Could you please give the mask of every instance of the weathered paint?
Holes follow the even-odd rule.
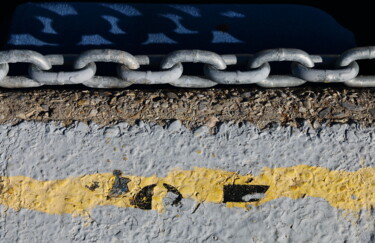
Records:
[[[313,130],[308,123],[299,129],[279,126],[260,131],[253,124],[245,123],[240,127],[235,124],[222,123],[214,135],[206,131],[198,136],[183,126],[170,126],[166,127],[140,122],[137,126],[121,123],[108,127],[102,127],[93,123],[87,124],[76,122],[67,127],[56,123],[29,122],[0,126],[0,174],[4,179],[16,176],[24,176],[40,181],[51,181],[78,178],[88,175],[108,173],[111,179],[107,193],[114,197],[127,191],[134,194],[126,180],[119,180],[119,190],[112,190],[115,183],[114,170],[122,170],[122,178],[128,175],[164,178],[174,169],[188,171],[196,167],[236,172],[241,175],[251,174],[256,178],[267,172],[261,168],[280,168],[295,167],[301,164],[323,168],[331,172],[341,171],[353,173],[375,167],[375,130],[352,124],[337,124]],[[303,198],[295,199],[285,196],[252,207],[250,211],[240,207],[230,207],[225,203],[198,202],[188,197],[182,199],[177,207],[172,205],[177,195],[169,193],[163,198],[164,212],[112,205],[96,206],[80,213],[72,212],[85,217],[74,217],[70,214],[51,214],[31,209],[18,207],[14,209],[5,204],[0,206],[0,234],[1,242],[192,242],[375,242],[375,210],[350,211],[332,207],[331,202],[322,196],[311,198],[311,192]],[[98,190],[100,185],[87,181],[83,186]],[[287,188],[281,188],[288,195]],[[163,185],[160,190],[167,190]],[[266,193],[272,192],[270,187]],[[17,200],[25,200],[20,196]]]
[[[119,207],[138,207],[134,201],[137,194],[144,188],[153,185],[152,209],[164,212],[163,198],[169,193],[166,184],[176,188],[183,198],[189,198],[194,200],[198,203],[208,202],[213,203],[223,203],[225,185],[263,185],[270,186],[261,199],[253,202],[226,202],[227,207],[241,207],[245,208],[249,205],[257,206],[278,198],[287,197],[294,199],[306,197],[316,197],[325,199],[332,206],[336,208],[353,211],[358,211],[362,209],[370,209],[375,206],[375,168],[363,168],[354,172],[329,170],[324,168],[304,165],[283,168],[264,168],[260,176],[243,175],[233,172],[203,168],[195,168],[191,170],[171,170],[166,177],[162,178],[154,176],[148,177],[143,177],[131,175],[123,175],[127,188],[121,193],[113,195],[113,186],[116,178],[120,175],[115,173],[93,174],[59,180],[42,181],[22,176],[1,177],[1,188],[0,203],[16,210],[23,208],[40,211],[50,214],[63,214],[84,215],[97,206],[112,205]]]

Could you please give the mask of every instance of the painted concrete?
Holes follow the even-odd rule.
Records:
[[[144,123],[131,127],[124,123],[109,127],[101,128],[93,123],[89,125],[78,123],[66,128],[53,123],[24,122],[14,126],[8,125],[0,125],[0,147],[1,175],[5,177],[24,176],[39,180],[53,180],[98,173],[110,173],[114,170],[119,170],[128,175],[165,177],[173,169],[190,170],[194,167],[218,169],[246,174],[261,175],[263,167],[277,168],[301,165],[317,166],[335,171],[340,170],[354,172],[362,168],[375,167],[374,128],[361,128],[354,124],[335,125],[314,130],[308,124],[298,129],[276,126],[271,129],[260,131],[251,124],[245,124],[240,127],[234,124],[221,124],[215,134],[210,134],[208,129],[203,128],[193,131],[185,129],[176,121],[166,128]],[[126,241],[155,242],[309,242],[373,242],[375,238],[375,213],[371,210],[350,211],[336,208],[322,197],[308,197],[293,199],[286,197],[278,198],[247,210],[240,208],[228,208],[225,204],[205,202],[200,204],[191,199],[183,199],[180,208],[168,204],[168,197],[164,203],[166,208],[164,212],[134,208],[123,208],[115,206],[99,206],[94,208],[85,216],[66,214],[58,215],[26,209],[16,210],[2,206],[0,221],[0,233],[5,242],[43,242],[58,241],[62,242],[99,241],[122,242]],[[374,190],[369,186],[369,194]]]

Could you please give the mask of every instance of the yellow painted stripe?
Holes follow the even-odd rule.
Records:
[[[285,168],[264,168],[260,176],[243,175],[233,172],[203,168],[195,168],[191,170],[172,170],[165,178],[153,177],[144,177],[129,175],[122,175],[130,180],[127,184],[129,191],[114,196],[111,192],[116,177],[110,173],[87,175],[59,180],[41,181],[22,176],[0,177],[0,203],[16,210],[23,208],[40,211],[51,214],[61,214],[65,213],[77,215],[84,215],[91,209],[97,206],[112,205],[119,207],[136,207],[134,201],[137,194],[145,187],[156,184],[153,190],[152,209],[162,212],[164,209],[162,200],[167,194],[167,190],[164,184],[170,185],[177,189],[183,197],[192,199],[199,203],[207,202],[216,203],[223,203],[224,193],[223,189],[225,185],[265,185],[269,186],[263,198],[255,202],[226,202],[227,207],[246,207],[250,205],[258,206],[272,200],[284,197],[295,199],[306,197],[316,197],[325,199],[333,207],[346,210],[357,211],[364,209],[370,209],[375,206],[375,168],[364,168],[354,172],[340,171],[331,171],[325,168],[302,165]]]

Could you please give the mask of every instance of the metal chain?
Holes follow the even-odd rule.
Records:
[[[7,88],[15,88],[36,87],[48,85],[82,84],[89,87],[98,88],[124,88],[134,84],[152,85],[159,84],[169,84],[177,87],[194,88],[205,88],[212,87],[218,84],[229,85],[254,84],[264,87],[290,87],[302,85],[307,82],[318,83],[342,83],[351,87],[375,87],[375,75],[366,76],[358,75],[360,71],[360,65],[355,61],[375,59],[375,46],[353,48],[339,55],[311,55],[299,49],[274,49],[264,50],[254,54],[222,55],[213,52],[202,50],[178,50],[167,55],[151,56],[137,56],[121,50],[101,49],[90,50],[77,55],[44,55],[31,50],[14,50],[0,51],[0,87]],[[118,72],[111,76],[98,76],[96,62],[116,63]],[[285,75],[278,75],[272,74],[271,62],[284,62],[285,60],[291,62],[291,74]],[[200,76],[193,76],[189,73],[184,72],[183,63],[204,63]],[[9,63],[17,70],[17,66],[20,62],[29,64],[28,75],[9,76]],[[53,71],[52,66],[62,66],[71,71]]]

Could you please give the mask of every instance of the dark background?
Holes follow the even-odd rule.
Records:
[[[332,16],[342,25],[354,33],[358,46],[375,45],[375,9],[372,8],[370,2],[364,3],[352,0],[348,2],[343,1],[339,4],[333,4],[332,2],[324,1],[306,1],[302,0],[298,1],[291,1],[249,0],[245,1],[233,0],[234,1],[214,2],[217,3],[226,3],[231,4],[235,3],[264,4],[298,4],[310,6],[318,8],[326,12]],[[1,45],[5,42],[10,24],[12,14],[15,8],[22,3],[31,2],[49,2],[47,1],[35,1],[15,0],[11,0],[6,2],[6,6],[3,3],[0,9]],[[61,1],[64,2],[102,2],[141,3],[193,3],[197,4],[204,3],[213,3],[212,1],[204,0],[160,0],[122,1],[117,0],[111,1],[101,0],[103,1],[86,1],[83,0],[79,1]]]

